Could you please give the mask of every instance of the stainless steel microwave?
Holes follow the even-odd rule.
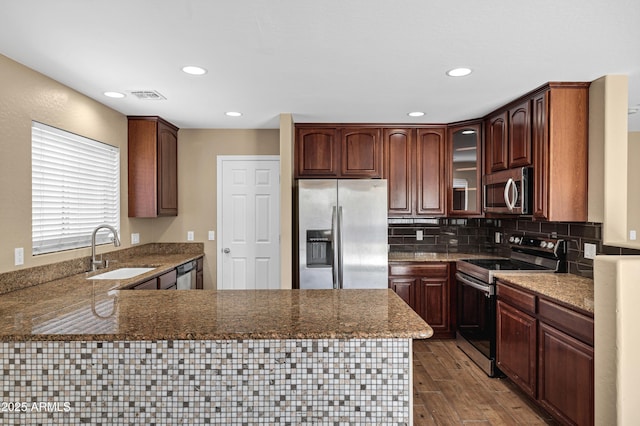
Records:
[[[484,202],[484,213],[512,214],[517,215],[528,215],[532,214],[533,204],[533,168],[529,167],[521,167],[523,168],[512,169],[496,172],[483,176]]]

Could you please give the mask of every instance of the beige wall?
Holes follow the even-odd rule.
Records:
[[[121,230],[125,235],[132,231],[127,216],[126,176],[127,162],[127,125],[125,116],[36,72],[0,55],[0,272],[50,263],[91,254],[89,249],[74,250],[56,254],[32,256],[31,229],[31,122],[34,120],[119,147],[123,172],[121,182]],[[25,265],[14,267],[14,248],[24,247]],[[130,240],[125,237],[123,247],[127,246]],[[104,251],[115,248],[110,246],[100,249]]]
[[[141,235],[142,240],[165,242],[186,242],[187,231],[194,231],[195,242],[204,242],[205,254],[204,288],[209,289],[216,289],[216,248],[218,232],[216,228],[217,220],[217,155],[279,155],[279,129],[261,130],[190,129],[181,129],[178,134],[178,152],[179,212],[178,217],[131,220],[137,225],[141,223],[151,223],[147,229],[148,235]],[[207,236],[209,230],[216,230],[216,241],[208,241]]]
[[[629,132],[628,137],[628,210],[627,214],[629,230],[635,230],[638,235],[636,242],[640,248],[640,159],[640,132]]]

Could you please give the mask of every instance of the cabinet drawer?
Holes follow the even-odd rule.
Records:
[[[536,296],[509,286],[507,286],[498,282],[497,291],[498,299],[506,302],[528,313],[535,314],[536,310]]]
[[[394,276],[417,276],[440,277],[446,277],[448,274],[448,264],[444,263],[427,263],[423,264],[389,264],[389,275]]]
[[[136,290],[156,290],[157,288],[157,280],[158,279],[154,278],[152,279],[137,285],[132,289]]]
[[[159,287],[159,289],[166,289],[176,284],[177,278],[177,274],[175,270],[173,270],[158,277]]]
[[[556,304],[544,299],[540,299],[538,303],[539,315],[539,319],[547,323],[577,339],[589,345],[593,346],[594,342],[594,322],[592,318]]]

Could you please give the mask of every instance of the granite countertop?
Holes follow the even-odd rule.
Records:
[[[475,254],[467,253],[446,253],[424,252],[390,252],[388,255],[388,262],[453,262],[464,259],[485,258],[499,258],[502,256],[473,253]]]
[[[593,315],[594,309],[594,283],[592,279],[586,278],[571,274],[565,273],[546,273],[524,274],[504,272],[494,273],[494,276],[504,282],[518,286],[551,300],[582,311],[587,314]]]

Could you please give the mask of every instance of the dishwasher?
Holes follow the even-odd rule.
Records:
[[[196,288],[196,278],[197,264],[195,260],[181,265],[176,268],[177,276],[177,290],[187,290]]]

